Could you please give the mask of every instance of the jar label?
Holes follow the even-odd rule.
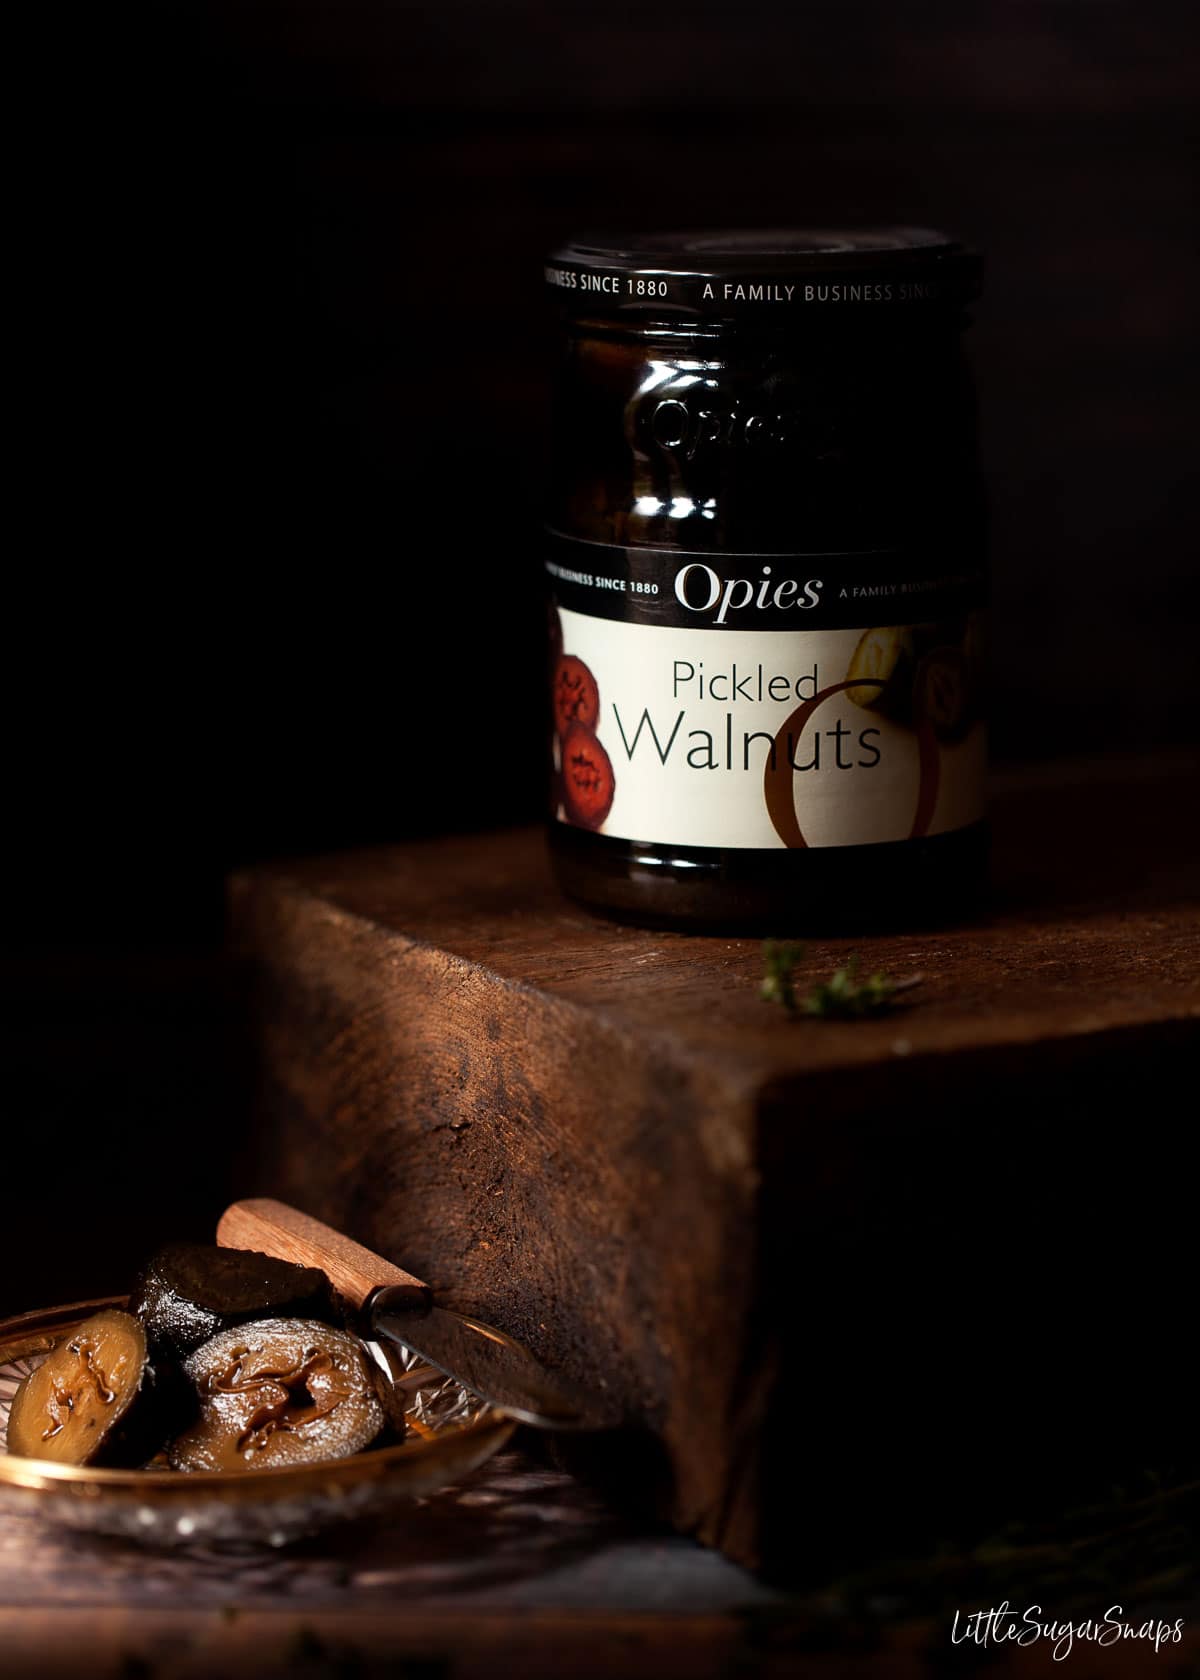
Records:
[[[546,565],[551,591],[553,759],[556,817],[609,836],[655,843],[731,848],[844,846],[901,840],[963,828],[983,816],[986,747],[983,715],[985,577],[980,562],[908,550],[829,554],[737,554],[607,546],[551,535]]]

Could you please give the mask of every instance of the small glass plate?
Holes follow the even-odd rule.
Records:
[[[414,1497],[427,1494],[475,1469],[505,1444],[517,1426],[453,1380],[399,1349],[385,1353],[367,1344],[404,1394],[409,1433],[402,1443],[311,1466],[227,1472],[91,1469],[6,1454],[7,1419],[18,1385],[71,1329],[105,1307],[124,1307],[125,1298],[109,1298],[30,1313],[0,1323],[0,1510],[34,1515],[75,1528],[163,1545],[222,1543],[283,1545],[335,1523],[380,1515]]]

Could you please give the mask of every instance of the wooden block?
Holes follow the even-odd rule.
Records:
[[[238,877],[231,890],[236,940],[256,976],[262,1095],[257,1188],[295,1203],[428,1281],[437,1297],[497,1324],[582,1383],[605,1385],[656,1447],[660,1498],[675,1524],[745,1560],[790,1563],[938,1535],[940,1524],[1003,1517],[1009,1500],[1061,1499],[1170,1447],[1183,1370],[1197,1129],[1172,1091],[1191,1091],[1200,1007],[1192,765],[1164,759],[1119,767],[1055,766],[1001,783],[996,804],[996,892],[990,912],[966,927],[809,946],[800,981],[822,979],[855,948],[871,968],[926,977],[906,1007],[876,1021],[793,1021],[758,999],[759,942],[647,932],[600,922],[556,895],[536,832],[457,838],[266,868]]]

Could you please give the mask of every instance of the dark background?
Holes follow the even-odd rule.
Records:
[[[205,1230],[235,1173],[244,1081],[226,1023],[238,1010],[217,963],[225,873],[255,857],[531,818],[540,800],[540,616],[534,596],[545,341],[539,259],[560,236],[585,227],[895,220],[946,226],[986,248],[989,275],[972,334],[994,511],[998,756],[1009,760],[1180,747],[1195,739],[1194,399],[1198,329],[1194,159],[1198,32],[1194,5],[1145,0],[1066,0],[1045,4],[657,0],[642,6],[455,0],[420,7],[361,0],[215,1],[55,14],[36,62],[46,81],[22,159],[33,228],[22,246],[30,287],[12,328],[26,366],[13,464],[22,533],[7,568],[9,945],[4,971],[10,1112],[3,1181],[18,1233],[40,1231],[51,1198],[68,1236],[0,1275],[0,1308],[123,1282],[132,1255],[167,1228]]]

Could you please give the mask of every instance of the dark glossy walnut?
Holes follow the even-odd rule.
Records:
[[[153,1349],[179,1361],[220,1332],[255,1319],[282,1316],[319,1319],[330,1324],[340,1322],[342,1312],[325,1274],[315,1268],[299,1266],[258,1252],[179,1242],[162,1247],[143,1267],[130,1298],[130,1309],[142,1322]]]

